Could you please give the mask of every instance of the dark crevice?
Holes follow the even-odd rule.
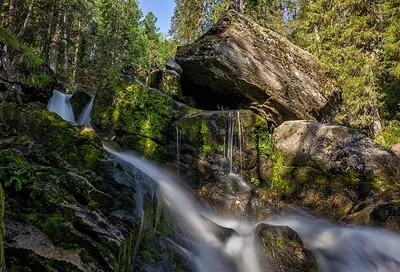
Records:
[[[196,108],[204,110],[215,110],[228,109],[233,110],[245,108],[249,104],[253,101],[246,97],[238,90],[233,89],[231,90],[226,90],[226,86],[222,86],[220,90],[215,90],[211,87],[197,84],[193,81],[186,79],[183,75],[181,82],[183,94],[187,99],[195,100]]]

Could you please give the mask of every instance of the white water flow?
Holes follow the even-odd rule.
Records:
[[[94,97],[95,96],[91,96],[91,100],[89,102],[82,111],[79,116],[77,122],[77,124],[82,125],[90,125],[91,119],[90,115],[93,107]]]
[[[232,113],[229,113],[228,122],[228,147],[227,149],[228,155],[227,155],[229,163],[229,174],[233,173],[233,147],[234,129],[233,118]]]
[[[50,100],[47,107],[49,111],[52,111],[56,113],[62,118],[67,121],[74,122],[75,122],[75,119],[73,110],[69,101],[72,95],[68,94],[65,94],[57,90],[53,90],[53,95]]]
[[[284,217],[269,221],[266,221],[267,224],[283,226],[288,226],[297,232],[300,236],[306,248],[310,250],[316,258],[318,262],[320,271],[325,272],[396,272],[400,271],[400,235],[383,229],[362,227],[345,227],[339,226],[325,220],[319,219],[305,214]]]
[[[258,246],[254,232],[254,228],[249,224],[244,221],[222,219],[215,215],[209,214],[201,208],[189,192],[182,187],[171,177],[158,167],[149,162],[129,153],[121,153],[110,149],[105,146],[106,150],[118,158],[134,166],[157,183],[159,187],[161,197],[165,203],[167,208],[174,218],[174,223],[182,229],[189,240],[188,246],[181,245],[176,240],[172,244],[191,261],[195,271],[204,272],[261,272],[260,262],[258,256]],[[222,238],[220,227],[211,222],[212,218],[217,218],[222,222],[231,227],[236,231]],[[204,218],[205,213],[210,221]]]
[[[180,152],[181,154],[180,147],[180,142],[179,127],[177,126],[175,126],[176,130],[176,149],[177,159],[176,157],[177,161],[177,174],[179,180],[180,178]]]
[[[239,172],[241,177],[243,177],[243,139],[242,128],[240,116],[240,112],[238,111],[237,110],[237,114],[238,130],[238,137],[239,151],[240,161]]]

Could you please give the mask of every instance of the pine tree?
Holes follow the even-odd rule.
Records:
[[[378,135],[380,131],[379,102],[381,94],[380,81],[382,70],[380,51],[383,37],[383,28],[384,24],[382,6],[383,0],[360,1],[324,0],[303,0],[298,2],[298,12],[291,23],[291,36],[293,41],[301,46],[306,48],[313,53],[334,70],[338,76],[338,80],[342,87],[343,91],[344,104],[338,120],[344,123],[364,130],[373,135]]]

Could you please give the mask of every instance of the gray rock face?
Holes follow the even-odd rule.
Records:
[[[311,165],[316,168],[326,171],[345,174],[352,170],[360,175],[370,177],[383,190],[388,186],[396,184],[400,181],[400,159],[391,152],[373,141],[364,135],[346,127],[316,123],[305,121],[290,121],[283,124],[275,130],[274,135],[276,139],[278,148],[284,152],[286,160],[294,165]]]
[[[83,90],[77,90],[72,96],[70,100],[70,102],[74,112],[75,118],[76,119],[78,118],[80,114],[88,103],[90,102],[91,98],[91,97],[88,93]]]
[[[400,144],[395,144],[391,147],[391,151],[395,153],[396,155],[400,157]]]
[[[176,61],[176,60],[171,58],[167,60],[166,67],[167,70],[171,70],[177,72],[180,76],[183,72],[183,71],[181,67]]]
[[[264,257],[264,266],[267,271],[271,271],[284,272],[289,271],[293,272],[298,271],[298,272],[307,271],[317,271],[318,269],[316,260],[304,247],[301,239],[297,234],[297,233],[288,227],[282,227],[262,224],[258,226],[257,231],[261,246],[261,251]]]
[[[364,208],[355,208],[357,204],[368,199],[375,198],[384,193],[397,190],[400,180],[400,159],[395,154],[379,145],[364,135],[346,127],[303,121],[290,121],[284,123],[275,130],[274,135],[277,144],[277,148],[283,152],[284,160],[282,179],[290,188],[287,198],[297,204],[310,207],[324,215],[339,219],[344,216],[351,218],[350,214],[356,213]],[[387,203],[397,199],[395,194],[388,194],[396,199],[387,198]]]
[[[329,78],[328,74],[312,55],[289,42],[288,40],[269,30],[263,28],[234,11],[230,11],[223,16],[214,28],[192,44],[178,48],[176,59],[183,69],[183,95],[196,97],[196,102],[204,108],[215,108],[219,105],[224,105],[231,109],[248,108],[278,124],[288,120],[305,119],[323,121],[332,121],[341,105],[341,94]]]

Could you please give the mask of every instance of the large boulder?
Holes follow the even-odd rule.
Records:
[[[248,108],[277,124],[287,120],[305,119],[323,121],[332,121],[341,105],[341,95],[327,72],[319,62],[309,53],[292,44],[285,38],[272,31],[263,28],[235,11],[228,11],[212,29],[194,43],[178,48],[176,59],[183,69],[182,82],[184,95],[195,97],[197,105],[206,109],[215,109],[219,106],[224,106],[230,109]]]
[[[345,127],[305,121],[291,121],[283,123],[274,132],[277,149],[283,154],[279,183],[286,188],[286,197],[295,203],[311,207],[321,213],[336,218],[340,218],[354,211],[354,206],[365,199],[378,196],[380,194],[398,190],[400,179],[400,158],[390,151],[377,144],[364,135],[354,130]],[[391,202],[387,198],[386,203]]]
[[[264,224],[260,224],[256,230],[257,235],[258,235],[261,247],[261,251],[264,257],[263,259],[264,263],[263,267],[268,271],[285,272],[293,272],[314,271],[318,271],[318,267],[317,262],[310,252],[305,249],[302,241],[298,234],[295,231],[288,227],[275,226]]]

